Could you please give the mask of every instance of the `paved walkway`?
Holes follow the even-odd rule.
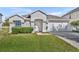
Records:
[[[49,33],[44,33],[43,33],[40,32],[35,34],[39,35],[52,35]]]
[[[53,34],[67,42],[76,47],[79,48],[79,33],[73,32],[52,32]]]

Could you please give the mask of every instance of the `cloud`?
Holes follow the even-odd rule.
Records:
[[[3,21],[7,18],[15,14],[23,15],[26,14],[31,13],[33,11],[29,8],[21,7],[4,7],[0,8],[0,13],[4,14],[3,15]]]
[[[27,8],[20,7],[22,8],[18,7],[19,8],[15,7],[17,8],[9,8],[11,9],[11,13],[14,14],[25,14],[33,12],[32,11],[31,9]]]

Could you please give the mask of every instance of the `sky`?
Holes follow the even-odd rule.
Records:
[[[4,21],[6,17],[7,18],[10,16],[15,15],[13,14],[25,15],[33,12],[37,10],[40,10],[46,13],[47,14],[54,15],[61,16],[74,9],[75,8],[77,7],[0,7],[0,13],[4,14],[3,15],[3,17]]]

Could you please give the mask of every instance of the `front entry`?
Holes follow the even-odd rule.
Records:
[[[35,26],[38,26],[38,30],[40,31],[37,32],[42,32],[43,28],[43,20],[41,19],[36,19],[34,23]]]

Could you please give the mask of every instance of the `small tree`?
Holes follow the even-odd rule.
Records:
[[[75,21],[72,21],[70,24],[76,28],[77,31],[77,26],[79,26],[79,20]]]
[[[9,26],[9,20],[8,19],[4,21],[6,22],[3,23],[3,26]]]

